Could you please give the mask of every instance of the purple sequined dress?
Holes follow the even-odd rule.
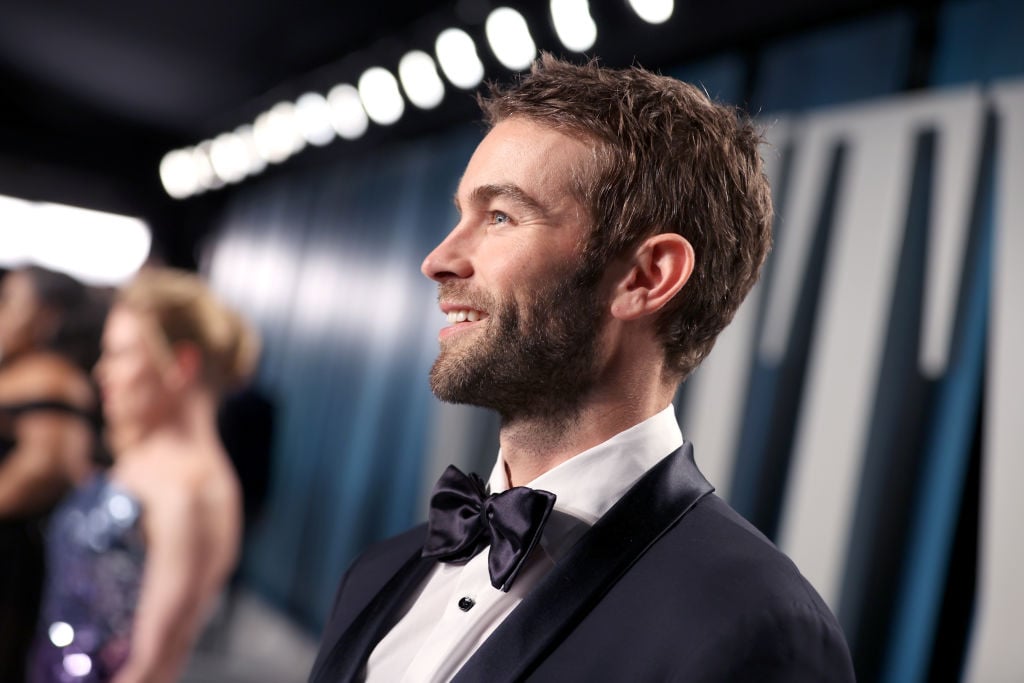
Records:
[[[97,683],[110,680],[127,658],[133,619],[138,597],[145,557],[145,548],[139,521],[142,507],[132,495],[102,475],[98,475],[67,498],[53,514],[47,541],[48,575],[31,668],[31,680],[35,683]]]

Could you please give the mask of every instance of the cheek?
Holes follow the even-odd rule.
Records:
[[[133,374],[130,380],[130,386],[135,394],[151,397],[160,393],[160,384],[158,375],[147,368],[145,368]]]
[[[483,287],[494,300],[505,303],[520,301],[543,275],[537,267],[536,263],[529,260],[519,258],[514,254],[505,252],[500,259],[495,259],[496,263],[483,282]]]
[[[105,385],[113,400],[119,400],[136,402],[145,400],[147,396],[156,393],[159,387],[159,377],[153,369],[141,363],[133,362],[124,362],[107,368],[105,380]]]
[[[31,321],[31,316],[28,312],[12,307],[2,312],[4,313],[0,317],[0,338],[7,340],[12,342],[16,340],[20,341],[29,337]]]

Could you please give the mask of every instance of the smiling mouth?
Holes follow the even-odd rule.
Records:
[[[470,309],[461,309],[459,310],[452,310],[447,313],[448,322],[454,324],[464,322],[476,322],[486,317],[486,314],[476,310]]]

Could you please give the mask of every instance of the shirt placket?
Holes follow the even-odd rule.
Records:
[[[409,668],[408,672],[427,671],[435,672],[429,681],[448,681],[475,650],[478,641],[488,629],[489,617],[496,610],[506,609],[502,603],[510,597],[491,586],[488,570],[487,553],[485,549],[460,568],[454,588],[447,597],[443,612]],[[405,676],[404,683],[413,683],[422,680],[416,677]]]

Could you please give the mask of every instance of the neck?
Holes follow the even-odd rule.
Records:
[[[195,389],[182,396],[182,400],[178,403],[155,424],[145,431],[134,431],[134,438],[129,435],[133,433],[129,428],[120,443],[111,443],[117,457],[132,457],[132,454],[156,451],[173,451],[177,453],[197,453],[207,451],[202,446],[213,444],[219,446],[219,439],[216,422],[216,399],[210,392],[202,389]]]
[[[660,382],[648,382],[642,387],[595,394],[570,416],[552,418],[544,416],[504,420],[500,430],[500,444],[509,485],[516,486],[525,484],[573,457],[608,440],[617,434],[653,416],[669,405],[674,395],[674,387],[662,386]]]

